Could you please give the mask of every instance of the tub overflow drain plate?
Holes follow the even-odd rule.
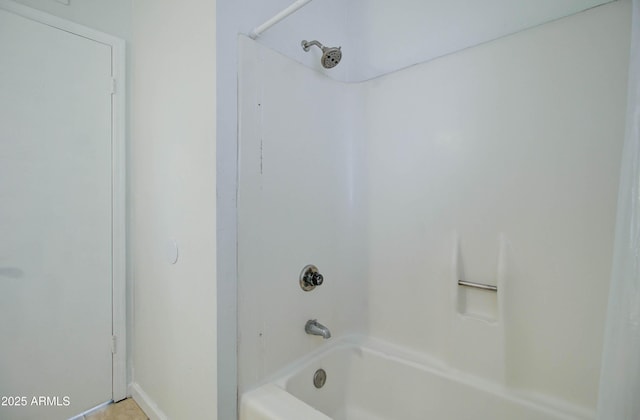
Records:
[[[313,380],[314,386],[317,388],[322,388],[324,385],[326,381],[326,374],[325,370],[321,369],[319,369],[314,373]]]

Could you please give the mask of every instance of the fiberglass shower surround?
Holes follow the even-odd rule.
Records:
[[[632,396],[638,393],[638,375],[619,372],[637,367],[637,352],[627,354],[621,366],[599,374],[607,309],[617,308],[624,321],[637,303],[637,275],[619,276],[620,268],[614,270],[611,303],[607,302],[611,266],[626,260],[618,255],[628,242],[619,232],[634,232],[631,202],[637,162],[637,122],[628,117],[625,160],[621,163],[626,108],[632,116],[639,100],[632,96],[627,106],[630,2],[619,1],[362,83],[337,82],[245,37],[240,40],[239,102],[240,156],[238,204],[239,384],[243,420],[287,406],[301,418],[344,419],[363,413],[388,419],[401,412],[404,418],[474,416],[478,418],[587,419],[637,418]],[[312,263],[323,269],[324,285],[311,293],[301,291],[297,280],[301,268]],[[329,340],[304,333],[305,321],[318,318],[333,333]],[[319,391],[311,380],[320,367],[326,372],[326,382]],[[615,343],[606,341],[604,370],[616,351]],[[627,308],[617,302],[615,290],[628,290]],[[636,86],[637,58],[633,55],[629,88]],[[634,35],[637,39],[638,2],[633,3]],[[627,393],[611,392],[624,379]],[[615,286],[617,276],[630,280],[625,287]],[[383,391],[367,384],[388,381]],[[636,338],[631,322],[624,338]],[[318,114],[333,124],[316,124]],[[616,218],[618,183],[622,190]],[[420,396],[439,395],[430,403]],[[464,285],[486,285],[485,290]]]

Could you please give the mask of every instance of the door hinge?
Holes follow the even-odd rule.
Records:
[[[116,354],[117,350],[117,345],[116,347],[117,341],[117,337],[114,335],[112,335],[111,344],[111,348],[112,354]]]
[[[116,92],[116,87],[117,83],[115,78],[111,78],[110,88],[110,92],[111,94],[115,94]]]

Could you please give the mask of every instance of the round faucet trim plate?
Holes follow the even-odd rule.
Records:
[[[311,264],[304,267],[299,277],[299,283],[301,288],[305,291],[309,291],[314,290],[316,286],[320,286],[323,282],[323,276],[319,272],[318,268],[314,265]]]

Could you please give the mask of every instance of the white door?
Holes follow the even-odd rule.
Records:
[[[0,419],[65,419],[112,399],[112,166],[111,47],[0,9],[0,399]]]

